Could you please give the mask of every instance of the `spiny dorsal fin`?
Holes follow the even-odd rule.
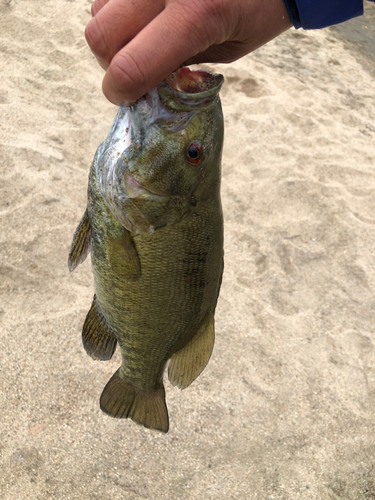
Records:
[[[168,376],[171,383],[181,389],[188,387],[200,374],[206,366],[211,356],[214,344],[215,337],[214,328],[214,319],[213,315],[207,314],[200,328],[194,337],[187,345],[172,356],[168,369]]]
[[[83,263],[87,256],[90,250],[91,246],[91,228],[88,216],[87,208],[74,234],[73,239],[69,253],[68,260],[68,268],[71,273],[79,264]]]
[[[87,353],[94,359],[103,361],[111,359],[116,348],[117,341],[110,328],[106,323],[105,319],[98,309],[95,295],[93,301],[93,302],[85,321],[82,332],[82,339],[83,345]]]
[[[120,376],[120,368],[111,378],[104,389],[100,399],[100,406],[103,412],[115,418],[130,418],[135,422],[147,428],[158,430],[167,433],[169,428],[169,422],[168,413],[165,401],[165,393],[163,384],[155,391],[137,389],[130,384],[124,381]]]
[[[113,269],[114,273],[131,281],[137,281],[141,275],[141,265],[138,253],[129,232],[124,227],[122,238],[120,239],[116,239],[110,238],[108,241],[108,254],[112,269]]]

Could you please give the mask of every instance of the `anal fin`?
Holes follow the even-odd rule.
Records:
[[[82,339],[83,345],[87,353],[94,359],[103,361],[111,359],[115,351],[116,347],[117,341],[110,328],[106,323],[105,319],[98,309],[95,295],[93,301],[93,302],[84,322],[82,333]]]
[[[84,262],[87,256],[90,251],[91,245],[91,228],[89,220],[88,213],[87,208],[74,234],[73,239],[69,253],[68,260],[68,266],[70,273],[80,264]]]
[[[215,340],[214,325],[214,316],[208,313],[201,326],[196,334],[190,342],[183,348],[172,355],[168,369],[168,376],[171,383],[181,389],[188,387],[200,374],[206,366],[211,356]]]
[[[167,433],[169,428],[169,422],[168,413],[165,400],[165,391],[162,384],[157,390],[144,390],[135,388],[120,377],[120,368],[112,377],[107,384],[104,389],[100,399],[100,406],[102,411],[111,416],[117,418],[129,418],[138,424],[142,425],[147,428],[158,430]]]

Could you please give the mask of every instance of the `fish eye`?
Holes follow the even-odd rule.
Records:
[[[203,155],[203,153],[201,145],[197,142],[193,142],[188,146],[187,150],[186,155],[187,153],[187,158],[190,164],[194,165],[198,164],[201,160]]]

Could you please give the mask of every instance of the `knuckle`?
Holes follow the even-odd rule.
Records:
[[[113,59],[109,68],[111,78],[118,91],[126,93],[127,98],[131,99],[135,94],[138,98],[139,89],[145,86],[147,82],[147,79],[142,69],[141,63],[133,56],[129,53],[123,54],[119,52]]]
[[[205,19],[208,24],[210,31],[214,33],[216,38],[214,43],[221,43],[225,39],[228,34],[229,24],[232,16],[231,12],[235,9],[234,8],[228,9],[228,2],[221,0],[204,0],[203,4],[205,9]],[[231,7],[234,7],[234,1]]]
[[[226,10],[228,9],[226,1],[220,0],[191,0],[187,2],[184,0],[178,0],[180,15],[180,22],[190,26],[191,31],[196,42],[194,43],[206,48],[210,45],[216,43],[221,43],[223,38],[228,16]]]
[[[212,16],[216,19],[223,16],[226,3],[222,0],[191,0],[187,2],[183,0],[179,0],[180,5],[188,15],[190,19],[194,18],[198,21],[207,22]]]

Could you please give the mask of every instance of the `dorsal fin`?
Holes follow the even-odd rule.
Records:
[[[168,376],[171,383],[181,389],[188,387],[199,375],[205,368],[211,356],[214,344],[215,337],[214,328],[214,318],[212,314],[207,314],[198,331],[191,341],[184,347],[172,356],[168,369]]]
[[[96,296],[94,296],[93,302],[85,320],[82,332],[82,339],[83,345],[87,353],[94,359],[103,361],[111,359],[116,348],[117,341],[109,326],[107,324],[96,303]]]
[[[90,251],[91,245],[91,228],[89,220],[88,213],[87,208],[74,234],[73,239],[69,253],[68,260],[68,266],[70,273],[80,264],[84,262],[87,256]]]

